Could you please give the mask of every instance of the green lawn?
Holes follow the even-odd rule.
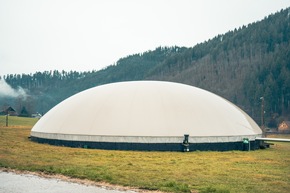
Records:
[[[27,127],[27,126],[31,127],[39,120],[36,118],[19,117],[13,116],[8,116],[8,126],[15,127]],[[2,126],[6,126],[6,116],[0,116],[0,127]]]
[[[290,188],[290,143],[277,143],[269,149],[247,152],[238,151],[218,152],[191,152],[187,153],[177,152],[150,152],[128,151],[116,151],[85,149],[62,147],[48,145],[31,142],[28,138],[32,126],[38,119],[10,117],[11,122],[9,128],[2,124],[2,117],[0,117],[0,167],[10,168],[19,170],[38,171],[44,172],[50,174],[61,174],[77,178],[108,182],[108,183],[147,189],[175,192],[284,192],[289,192]]]

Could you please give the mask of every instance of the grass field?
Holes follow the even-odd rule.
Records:
[[[96,181],[101,181],[124,186],[137,187],[145,189],[166,191],[173,192],[267,192],[289,192],[290,188],[290,143],[276,143],[269,149],[246,152],[239,151],[219,152],[201,152],[199,151],[186,153],[178,152],[151,152],[98,150],[60,147],[31,142],[28,138],[32,126],[38,119],[9,117],[10,121],[9,127],[5,127],[5,117],[0,115],[0,167],[22,170],[41,172],[49,174],[62,174],[71,177]]]

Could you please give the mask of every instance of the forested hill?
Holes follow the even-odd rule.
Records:
[[[113,65],[107,67],[99,71],[81,72],[64,72],[54,71],[38,72],[34,74],[8,75],[4,77],[7,83],[16,88],[19,86],[28,90],[29,95],[26,100],[22,99],[13,100],[8,98],[4,98],[0,99],[0,105],[6,103],[13,101],[17,108],[24,106],[31,111],[45,112],[64,99],[75,93],[97,85],[113,82],[135,80],[163,80],[183,83],[199,87],[220,95],[234,103],[251,115],[260,124],[261,108],[261,103],[260,96],[265,98],[266,123],[270,126],[274,126],[283,119],[290,119],[290,21],[290,8],[271,15],[260,21],[233,30],[190,48],[181,47],[160,47],[155,50],[129,56],[120,59]]]

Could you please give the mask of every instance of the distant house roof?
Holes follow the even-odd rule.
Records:
[[[17,114],[16,110],[10,106],[8,107],[4,110],[0,112],[1,115],[7,115],[5,114],[16,115]]]
[[[281,131],[290,130],[290,121],[283,121],[283,122],[279,124],[278,129],[278,131]]]
[[[17,112],[10,106],[4,111],[9,112]]]
[[[289,127],[290,127],[290,121],[282,121]]]

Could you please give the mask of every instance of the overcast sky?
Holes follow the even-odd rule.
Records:
[[[290,0],[170,0],[0,0],[0,75],[10,74],[33,73],[37,71],[54,70],[75,70],[79,71],[98,70],[114,63],[121,57],[154,49],[160,46],[181,46],[192,47],[197,44],[233,29],[262,19],[269,14],[274,13],[290,6]]]

